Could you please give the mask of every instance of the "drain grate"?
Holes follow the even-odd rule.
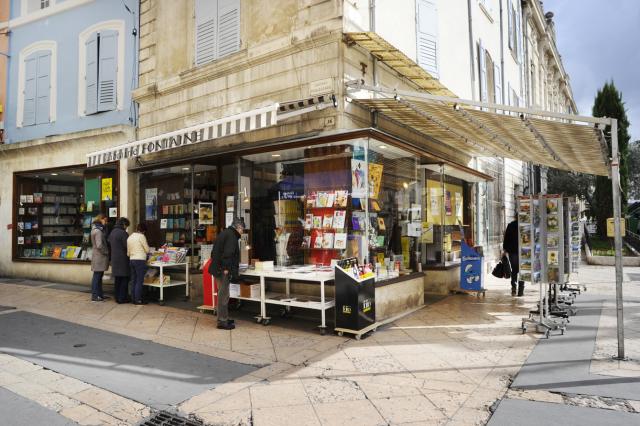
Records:
[[[187,419],[165,411],[161,411],[156,413],[150,418],[142,422],[139,426],[202,426],[203,422]]]

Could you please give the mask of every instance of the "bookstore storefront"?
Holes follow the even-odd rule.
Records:
[[[113,226],[119,214],[118,193],[118,168],[116,163],[98,168],[88,169],[84,166],[76,166],[20,172],[14,173],[13,221],[15,230],[12,245],[12,260],[17,261],[84,263],[89,263],[92,249],[90,239],[91,224],[97,214],[102,213],[108,216],[108,227]]]

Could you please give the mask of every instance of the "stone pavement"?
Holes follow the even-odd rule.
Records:
[[[537,301],[537,288],[527,288],[524,298],[511,298],[508,281],[488,277],[486,298],[463,294],[453,295],[394,322],[361,341],[335,336],[323,336],[279,322],[267,327],[239,319],[237,329],[230,332],[216,329],[214,316],[157,305],[138,306],[88,302],[86,294],[35,285],[0,284],[0,305],[6,306],[203,354],[261,367],[247,375],[217,386],[181,403],[175,408],[180,414],[196,417],[209,424],[299,425],[372,424],[485,424],[491,416],[491,406],[504,397],[571,405],[585,405],[630,412],[640,412],[640,402],[596,400],[541,391],[514,391],[507,388],[541,336],[534,333],[521,334],[520,320]],[[5,354],[0,359],[0,386],[51,409],[81,424],[128,424],[149,414],[149,407],[88,384]],[[640,355],[636,336],[640,318],[632,312],[634,302],[630,302],[627,319],[630,337],[627,341],[627,353],[633,360],[606,366],[608,375],[614,369],[630,375]],[[589,293],[612,294],[613,268],[595,268],[584,265],[579,279],[589,285]],[[610,318],[603,314],[592,371],[612,355]],[[625,268],[625,289],[630,300],[640,296],[640,268]],[[13,315],[10,309],[0,315]]]

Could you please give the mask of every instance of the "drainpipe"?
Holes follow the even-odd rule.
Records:
[[[376,18],[375,13],[375,0],[369,0],[369,19],[370,29],[369,27],[370,32],[375,32],[376,30],[375,22]],[[371,54],[372,62],[372,70],[373,86],[376,87],[378,86],[377,59],[374,55]]]
[[[467,0],[468,12],[468,25],[470,57],[470,67],[471,95],[471,99],[475,101],[476,100],[475,91],[476,86],[475,81],[474,53],[475,49],[473,34],[472,0]]]

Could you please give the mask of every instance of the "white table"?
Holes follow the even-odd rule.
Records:
[[[160,297],[159,301],[160,305],[164,305],[164,297],[163,289],[166,287],[171,287],[185,285],[185,298],[189,298],[189,285],[190,281],[189,268],[189,263],[187,262],[176,263],[168,262],[156,262],[147,263],[149,267],[155,267],[159,268],[159,283],[143,283],[144,285],[152,287],[160,288]],[[164,268],[171,267],[179,267],[184,265],[185,269],[185,281],[177,281],[171,280],[168,284],[164,284]]]
[[[325,334],[326,326],[326,310],[335,306],[335,299],[325,297],[325,286],[326,282],[334,280],[335,276],[333,271],[319,271],[301,272],[293,270],[260,270],[249,269],[240,272],[240,275],[255,277],[260,278],[260,299],[239,297],[239,299],[256,301],[260,301],[260,314],[256,319],[264,325],[268,325],[271,318],[267,316],[266,309],[266,304],[274,304],[284,306],[286,309],[290,307],[298,307],[319,310],[321,311],[321,325],[319,326],[321,334]],[[300,296],[292,295],[290,291],[290,283],[292,280],[297,281],[318,282],[320,285],[320,301],[311,301],[309,296]],[[272,279],[281,279],[285,280],[285,294],[277,293],[266,293],[266,286],[265,282],[267,278]],[[306,299],[304,302],[296,299]]]

